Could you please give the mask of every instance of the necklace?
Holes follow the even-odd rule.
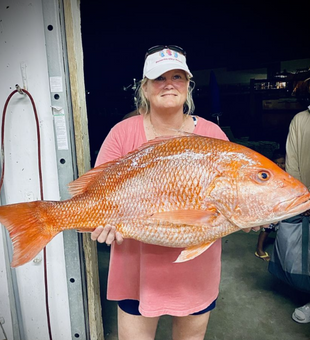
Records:
[[[149,117],[149,119],[152,130],[155,137],[157,137],[162,136],[162,135],[158,133],[153,124],[151,118],[150,114]],[[187,117],[186,115],[183,115],[183,122],[180,128],[178,129],[173,129],[174,130],[178,132],[179,135],[182,131],[184,127]],[[172,131],[172,127],[171,129]]]

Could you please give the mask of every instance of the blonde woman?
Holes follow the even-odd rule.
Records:
[[[159,317],[166,314],[173,316],[173,339],[182,340],[200,340],[204,339],[209,319],[210,311],[214,308],[219,291],[221,264],[221,240],[217,241],[205,252],[193,260],[182,263],[173,263],[181,249],[146,244],[130,239],[123,239],[113,226],[100,226],[92,234],[92,239],[112,245],[107,294],[107,299],[118,301],[118,335],[120,340],[154,340]],[[186,63],[186,55],[184,50],[177,46],[155,46],[147,51],[143,72],[143,78],[137,93],[137,104],[140,114],[124,120],[113,127],[103,143],[96,161],[96,166],[124,155],[156,137],[176,135],[182,132],[192,133],[227,140],[226,134],[216,124],[193,114],[194,106],[192,98],[191,73]]]

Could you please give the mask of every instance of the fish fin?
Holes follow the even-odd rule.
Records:
[[[120,158],[102,164],[88,171],[77,179],[69,183],[68,186],[69,193],[73,196],[84,194],[91,185],[96,182],[102,176],[102,172],[107,168],[119,162],[120,162],[121,158]]]
[[[89,187],[98,180],[98,178],[102,176],[102,171],[107,168],[111,166],[121,162],[129,158],[133,155],[138,151],[141,151],[151,146],[159,144],[173,138],[180,138],[186,136],[198,136],[190,133],[182,132],[183,136],[178,135],[164,136],[157,137],[141,145],[141,146],[125,155],[112,161],[107,162],[96,167],[88,171],[77,179],[68,184],[68,188],[71,195],[74,196],[82,194],[86,192]],[[182,131],[175,130],[178,134]]]
[[[211,242],[199,245],[192,246],[188,247],[182,251],[174,263],[178,263],[185,262],[189,260],[193,259],[201,254],[209,248],[215,241]]]
[[[85,193],[85,192],[90,185],[96,181],[98,177],[102,174],[103,169],[110,165],[113,162],[109,162],[98,166],[90,170],[77,179],[69,183],[68,187],[70,195],[74,196]]]
[[[177,223],[193,225],[202,224],[211,224],[213,220],[217,217],[217,212],[216,208],[211,207],[207,210],[180,210],[163,212],[155,213],[150,217],[161,221],[167,221]]]
[[[88,171],[77,179],[69,183],[68,187],[69,193],[73,196],[79,195],[85,193],[89,186],[96,182],[98,178],[102,176],[102,172],[107,168],[128,158],[129,158],[138,151],[140,151],[152,145],[155,145],[172,138],[172,136],[165,136],[163,137],[158,137],[143,144],[138,148],[130,152],[124,156],[100,165]]]
[[[49,202],[35,201],[37,202],[31,202],[7,205],[0,207],[0,222],[8,229],[13,245],[13,259],[11,263],[11,267],[16,267],[24,264],[32,260],[61,230],[57,230],[56,228],[47,228],[47,225],[43,221],[46,216],[49,204]]]
[[[138,151],[139,151],[151,145],[160,143],[160,142],[170,138],[163,137],[159,137],[152,140],[142,145],[138,148],[130,152],[124,156],[108,162],[99,165],[92,169],[88,171],[77,179],[73,181],[68,184],[68,188],[69,192],[73,197],[79,195],[84,194],[91,185],[96,182],[102,176],[102,172],[106,169],[129,158]]]

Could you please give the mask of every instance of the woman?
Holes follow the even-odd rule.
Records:
[[[160,316],[166,314],[173,316],[173,340],[203,339],[207,328],[210,312],[214,308],[219,291],[221,263],[221,240],[217,241],[205,252],[193,260],[179,264],[173,263],[180,253],[181,249],[151,245],[128,239],[124,240],[113,226],[99,226],[92,234],[92,239],[112,245],[108,284],[107,299],[118,301],[118,324],[119,340],[132,339],[139,340],[154,339],[158,321]],[[227,140],[226,135],[217,125],[200,117],[191,115],[194,109],[191,93],[190,79],[192,75],[187,65],[184,50],[176,46],[156,46],[147,51],[142,80],[138,91],[137,104],[140,114],[124,120],[111,129],[101,148],[96,161],[96,166],[124,155],[150,140],[162,136],[171,136],[187,132]]]

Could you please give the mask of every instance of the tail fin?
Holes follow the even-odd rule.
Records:
[[[42,201],[36,201],[34,202],[21,203],[3,206],[0,207],[0,221],[8,230],[12,241],[14,250],[13,253],[13,259],[11,265],[12,267],[16,267],[25,264],[34,258],[52,239],[55,236],[61,231],[50,227],[48,228],[46,211],[50,203]]]

